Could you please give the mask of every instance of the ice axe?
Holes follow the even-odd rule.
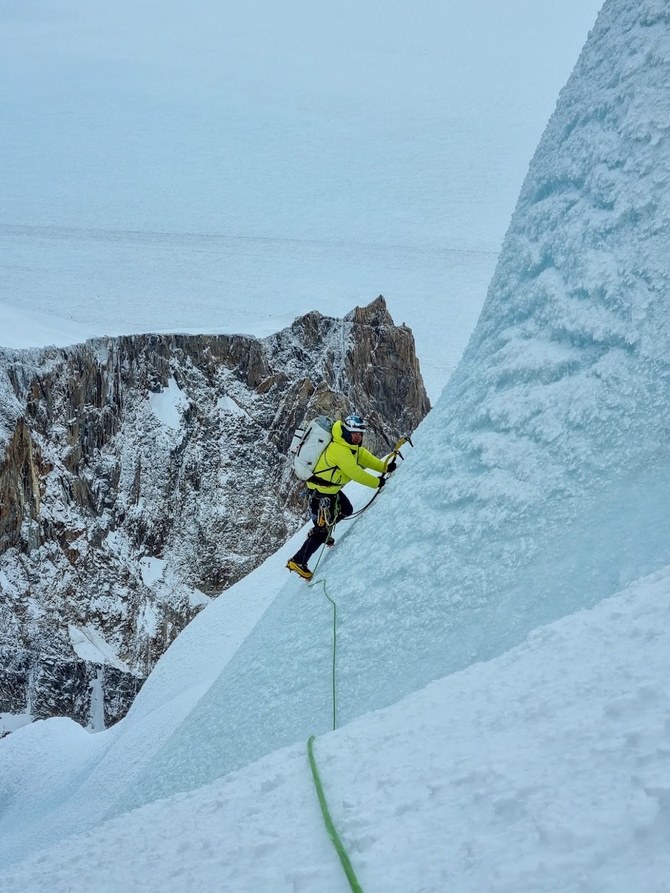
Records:
[[[404,457],[400,451],[400,449],[405,443],[409,443],[413,448],[413,443],[409,434],[405,434],[397,441],[391,453],[392,461],[397,457],[404,460]],[[382,474],[382,478],[386,479],[386,473]]]
[[[413,447],[413,443],[409,434],[405,434],[397,441],[394,447],[392,452],[394,456],[399,456],[402,460],[404,457],[400,452],[400,448],[406,443]]]
[[[406,443],[409,443],[413,447],[413,443],[409,434],[405,434],[396,443],[390,455],[394,457],[394,458],[398,456],[402,459],[405,459],[400,452],[400,448]],[[362,514],[374,501],[381,491],[381,486],[375,492],[370,501],[361,509],[344,519],[343,520],[352,519]],[[382,486],[384,485],[386,478],[386,473],[381,474]]]

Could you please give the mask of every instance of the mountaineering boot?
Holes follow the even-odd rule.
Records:
[[[327,547],[332,548],[335,544],[335,539],[331,536],[329,536],[326,541],[325,544]]]
[[[303,579],[308,580],[312,579],[313,574],[306,565],[300,564],[292,559],[287,562],[286,567],[291,571],[293,571],[300,575]]]

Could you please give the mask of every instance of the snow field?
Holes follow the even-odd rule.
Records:
[[[439,248],[388,247],[363,244],[320,243],[288,239],[247,239],[218,236],[187,236],[117,232],[95,233],[0,227],[0,258],[5,258],[6,270],[0,265],[0,286],[4,277],[5,290],[0,292],[0,344],[17,349],[48,344],[68,345],[96,336],[112,336],[136,332],[243,333],[264,338],[290,325],[296,317],[316,309],[328,316],[341,317],[383,293],[396,324],[404,322],[412,328],[428,394],[435,401],[463,351],[478,317],[495,264],[497,251],[450,251]]]
[[[365,716],[316,740],[315,753],[331,811],[364,891],[435,893],[451,888],[463,893],[516,893],[520,889],[541,893],[624,893],[634,886],[648,893],[667,891],[670,857],[665,843],[670,825],[670,789],[667,778],[670,737],[670,567],[596,606],[536,630],[515,650],[433,683],[389,708]],[[11,868],[3,877],[3,893],[31,893],[38,890],[181,891],[225,889],[229,893],[343,893],[349,887],[324,829],[303,741],[196,790],[153,803],[119,817]]]

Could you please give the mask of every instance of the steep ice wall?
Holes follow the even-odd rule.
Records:
[[[435,408],[416,434],[416,448],[372,508],[354,526],[318,568],[338,606],[338,722],[389,703],[434,678],[504,651],[537,625],[601,599],[629,581],[670,561],[670,323],[667,291],[670,268],[670,9],[661,0],[608,0],[603,9],[532,161],[480,321],[463,360]],[[135,802],[192,787],[275,748],[329,728],[331,718],[330,677],[333,614],[321,588],[290,581],[222,675],[161,752],[137,790]]]

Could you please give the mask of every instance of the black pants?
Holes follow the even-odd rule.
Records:
[[[327,540],[329,533],[337,522],[353,514],[353,506],[345,494],[341,492],[334,494],[325,494],[315,490],[310,502],[310,510],[314,526],[309,532],[305,541],[292,560],[299,564],[306,566],[312,556]]]

